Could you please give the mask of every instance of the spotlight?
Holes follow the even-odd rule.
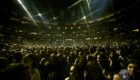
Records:
[[[19,3],[22,4],[21,0],[18,0]]]
[[[84,19],[86,19],[85,15],[83,18]]]
[[[20,4],[24,9],[33,21],[35,24],[36,25],[37,25],[33,18],[27,9],[23,4],[21,1],[22,0],[18,0],[18,1]]]
[[[41,16],[40,12],[38,15]]]

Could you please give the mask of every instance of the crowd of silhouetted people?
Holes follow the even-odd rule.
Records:
[[[109,40],[91,41],[87,42],[83,41],[82,43],[79,42],[80,45],[74,44],[76,45],[66,46],[51,46],[50,47],[51,43],[48,48],[48,44],[43,42],[39,45],[35,42],[27,41],[22,42],[24,43],[18,43],[4,42],[0,44],[0,50],[1,48],[0,55],[0,80],[121,80],[120,75],[121,74],[119,74],[121,70],[125,69],[129,72],[130,76],[126,76],[129,77],[129,80],[139,80],[140,70],[140,41],[138,38],[137,40],[133,40],[117,41]],[[31,45],[33,46],[31,46],[27,45],[27,42]]]

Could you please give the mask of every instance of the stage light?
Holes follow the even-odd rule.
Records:
[[[41,16],[40,12],[38,15]]]
[[[83,18],[84,19],[86,19],[85,15]]]
[[[18,0],[18,1],[20,4],[22,6],[29,16],[33,21],[35,24],[36,25],[37,25],[35,21],[27,9],[23,4],[21,0]]]
[[[21,0],[18,0],[19,3],[22,4]]]

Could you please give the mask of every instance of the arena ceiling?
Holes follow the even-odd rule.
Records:
[[[113,13],[122,8],[125,6],[126,1],[128,2],[126,3],[131,2],[131,1],[125,0],[121,1],[123,0],[4,0],[1,4],[0,6],[14,12],[19,15],[24,16],[23,18],[27,18],[32,20],[31,21],[35,20],[35,22],[37,21],[41,21],[46,23],[47,24],[51,24],[53,23],[55,25],[75,25],[79,26],[76,24],[84,23],[84,25],[88,24],[91,21],[99,19]]]
[[[25,16],[30,18],[28,13],[27,12],[28,11],[33,18],[33,19],[38,20],[49,23],[66,24],[71,23],[75,23],[88,21],[103,17],[104,16],[106,15],[114,12],[113,5],[115,0],[4,0],[1,5],[3,7],[5,7],[15,12],[20,15]],[[27,11],[21,6],[24,5],[24,6],[27,10]],[[22,2],[22,5],[20,4],[19,1]]]

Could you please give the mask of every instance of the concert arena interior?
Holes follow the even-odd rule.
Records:
[[[140,0],[2,0],[0,3],[0,80],[139,80],[140,72],[140,30],[140,22],[137,20],[140,19],[139,14],[139,10]]]

